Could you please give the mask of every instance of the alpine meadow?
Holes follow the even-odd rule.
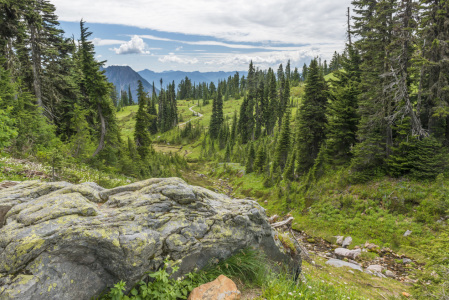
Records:
[[[248,0],[133,1],[0,0],[0,299],[192,300],[247,299],[428,299],[449,300],[449,0],[261,0],[259,4]]]

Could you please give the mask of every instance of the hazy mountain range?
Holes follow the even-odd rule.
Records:
[[[152,95],[152,83],[154,82],[157,95],[159,92],[160,84],[160,80],[162,77],[162,86],[165,87],[170,83],[174,81],[176,86],[187,76],[193,83],[207,82],[208,83],[213,82],[216,84],[221,80],[226,80],[229,76],[233,76],[237,71],[229,72],[220,71],[218,72],[201,72],[197,71],[193,72],[173,71],[155,72],[147,69],[137,72],[128,66],[110,66],[104,69],[109,82],[113,83],[116,87],[118,92],[125,89],[127,92],[130,85],[133,101],[137,104],[137,92],[138,80],[142,81],[145,91]],[[247,76],[247,72],[239,72],[240,76]]]
[[[229,76],[233,76],[237,71],[227,72],[222,71],[216,72],[202,72],[196,71],[192,72],[174,71],[155,72],[147,69],[140,71],[137,73],[150,83],[154,83],[156,87],[160,87],[160,80],[162,77],[163,83],[163,88],[174,80],[176,87],[187,76],[192,82],[197,84],[202,82],[206,82],[208,83],[213,82],[217,84],[219,80],[223,80],[228,78]],[[247,72],[239,72],[240,76],[247,76]]]

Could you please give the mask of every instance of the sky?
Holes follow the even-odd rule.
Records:
[[[146,69],[158,72],[171,70],[190,71],[246,71],[251,60],[259,69],[276,68],[290,59],[292,67],[302,68],[303,64],[318,56],[325,60],[330,60],[334,51],[343,52],[346,38],[346,12],[351,0],[169,0],[158,1],[150,0],[50,0],[56,7],[56,13],[67,36],[79,38],[79,22],[82,18],[93,33],[91,37],[94,44],[98,60],[107,60],[106,66],[113,65],[127,65],[138,71]]]

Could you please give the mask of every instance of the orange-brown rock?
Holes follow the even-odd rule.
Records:
[[[220,275],[216,280],[200,286],[194,289],[189,296],[188,300],[240,300],[241,294],[237,287],[235,283],[224,275]]]

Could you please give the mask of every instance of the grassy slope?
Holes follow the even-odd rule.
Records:
[[[213,178],[227,179],[234,188],[233,197],[253,197],[272,214],[276,213],[282,215],[290,213],[295,217],[295,228],[305,231],[311,235],[326,238],[335,235],[351,235],[354,239],[353,245],[361,244],[368,240],[425,261],[426,257],[422,255],[422,246],[433,239],[437,231],[430,226],[416,221],[410,215],[391,212],[384,204],[399,195],[398,202],[414,202],[410,199],[417,196],[419,200],[428,199],[435,186],[413,182],[403,182],[382,178],[367,184],[351,186],[341,182],[341,173],[326,176],[312,188],[306,196],[293,197],[288,204],[282,194],[282,189],[269,188],[263,187],[263,177],[253,174],[238,176],[244,168],[235,163],[226,167],[221,164],[203,162],[196,166],[198,172],[204,173]],[[397,281],[387,279],[381,280],[367,276],[354,276],[345,269],[330,268],[336,276],[343,278],[353,290],[357,290],[360,296],[383,299],[384,295],[398,295],[398,292],[410,291],[410,287]],[[188,156],[193,162],[199,158],[202,138],[192,143],[183,142],[179,145],[167,144],[171,136],[175,135],[177,128],[166,133],[153,137],[155,150],[166,152],[188,152]],[[193,109],[205,115],[194,122],[206,128],[208,127],[212,109],[212,103],[205,106],[197,106]],[[231,122],[234,111],[239,110],[241,99],[224,101],[224,113],[227,120]],[[123,132],[132,133],[132,122],[125,118],[138,107],[131,107],[118,114]],[[184,122],[194,117],[188,109],[198,101],[182,101],[178,102],[178,110]],[[329,267],[323,271],[307,268],[305,269],[313,279],[325,280],[330,284],[336,277],[328,275]],[[191,183],[220,190],[211,180],[196,177],[186,172],[184,178]],[[295,101],[299,100],[305,87],[292,87],[292,95]],[[415,233],[408,238],[402,238],[403,233],[409,229]],[[381,286],[381,291],[371,291],[368,286]]]

